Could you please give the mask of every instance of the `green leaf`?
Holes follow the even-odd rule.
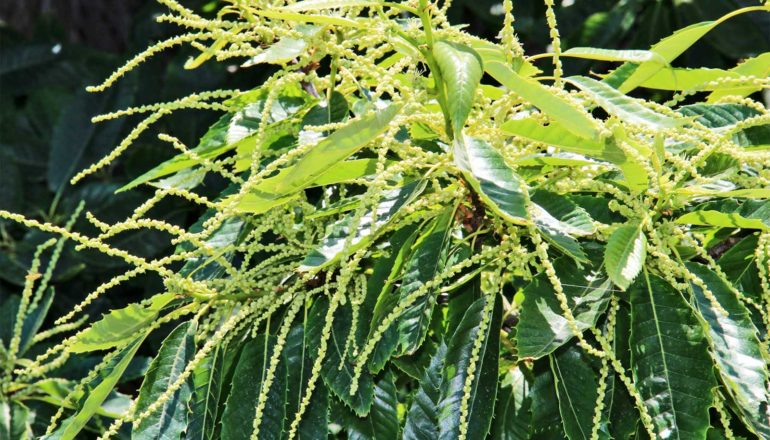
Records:
[[[754,10],[762,10],[758,7],[753,8],[744,8],[730,13],[714,21],[707,21],[691,25],[681,29],[652,46],[650,50],[663,58],[667,65],[689,48],[720,23],[736,15]],[[613,77],[609,82],[623,93],[627,93],[634,89],[660,70],[663,65],[658,61],[646,61],[637,65],[632,74],[626,78],[622,79]]]
[[[202,241],[211,249],[213,254],[195,255],[186,259],[184,265],[179,271],[179,275],[196,280],[207,280],[219,278],[225,271],[225,267],[216,259],[232,262],[235,253],[227,250],[237,243],[244,229],[245,221],[240,217],[227,217],[218,228],[209,234],[207,239]],[[211,208],[189,228],[189,233],[200,233],[203,228],[203,224],[218,212]],[[191,242],[183,242],[177,248],[177,253],[193,252],[196,248]]]
[[[275,345],[275,337],[262,335],[258,335],[256,338],[245,343],[234,373],[222,418],[221,439],[226,440],[249,440],[254,430],[254,420],[259,396]],[[284,362],[278,363],[273,381],[268,391],[266,403],[263,410],[261,422],[259,426],[259,437],[267,439],[279,439],[284,423],[286,400],[286,366]]]
[[[587,356],[578,348],[574,346],[569,346],[549,356],[551,368],[554,376],[560,412],[565,433],[570,440],[587,440],[591,439],[595,403],[598,395],[597,376]],[[600,430],[598,438],[609,440],[610,436]]]
[[[401,301],[405,300],[410,295],[438,276],[445,266],[454,222],[454,210],[448,210],[434,221],[429,230],[418,239],[413,252],[402,276],[398,292]],[[429,291],[413,303],[398,319],[399,346],[397,351],[398,355],[410,355],[415,353],[426,337],[436,299],[435,289]]]
[[[282,354],[286,362],[287,376],[287,400],[286,415],[282,438],[288,438],[288,433],[293,420],[293,416],[298,410],[310,377],[315,353],[307,345],[304,323],[294,325],[287,336],[286,342]],[[297,438],[301,440],[327,439],[329,427],[329,393],[322,381],[318,381],[311,396],[309,405],[302,416],[297,432]]]
[[[228,44],[228,40],[224,37],[220,37],[215,40],[211,45],[211,46],[201,51],[196,57],[188,59],[183,66],[184,69],[189,70],[195,69],[199,67],[204,63],[216,55],[216,53],[222,49]]]
[[[415,394],[407,414],[404,429],[404,438],[414,440],[433,440],[439,437],[439,405],[443,380],[444,363],[447,349],[446,345],[442,342],[433,356],[419,383],[419,388]]]
[[[262,63],[275,64],[285,64],[290,62],[304,53],[307,47],[307,41],[303,38],[283,37],[259,54],[253,57],[243,64],[242,67],[248,67]],[[296,31],[301,33],[308,38],[313,38],[320,30],[320,26],[304,25],[300,25],[295,28]]]
[[[508,370],[501,383],[498,393],[498,400],[495,406],[495,416],[490,435],[491,440],[517,440],[529,437],[529,428],[530,414],[532,402],[531,391],[532,385],[519,365],[519,367]]]
[[[554,377],[549,367],[538,372],[538,365],[535,365],[535,377],[530,395],[532,396],[532,406],[531,410],[532,416],[529,428],[530,435],[529,438],[533,440],[545,440],[566,439],[566,435],[563,430],[563,424],[560,415]]]
[[[265,179],[254,187],[251,192],[241,196],[236,207],[239,212],[255,214],[260,214],[295,199],[296,195],[282,195],[276,193],[278,187],[294,169],[293,165],[278,172],[275,176]],[[349,182],[374,173],[376,169],[378,159],[356,159],[344,161],[339,163],[316,178],[305,187],[309,188]]]
[[[543,223],[566,234],[573,236],[587,236],[593,234],[596,230],[591,217],[587,212],[572,201],[569,197],[548,191],[544,190],[536,190],[531,195],[531,200],[539,207],[546,212],[551,219],[556,220],[543,221]]]
[[[587,113],[568,102],[537,81],[520,76],[503,63],[493,61],[485,64],[485,70],[496,80],[550,117],[553,121],[559,124],[574,135],[587,139],[594,140],[599,140],[599,123]]]
[[[142,333],[139,337],[135,338],[117,352],[115,356],[110,359],[84,387],[84,393],[78,402],[76,413],[63,421],[59,428],[49,436],[43,437],[47,440],[75,440],[91,418],[101,409],[101,405],[113,390],[138,349],[146,337],[146,333]]]
[[[758,236],[754,234],[744,238],[724,253],[717,262],[722,270],[726,275],[728,279],[738,290],[747,295],[758,298],[762,289],[761,287],[755,251],[758,243]]]
[[[486,67],[488,63],[494,61],[505,64],[507,63],[507,55],[500,45],[492,43],[487,40],[469,34],[467,36],[470,46],[478,53],[482,60],[482,64]],[[512,59],[512,68],[518,74],[523,77],[531,77],[543,72],[523,56],[517,56]],[[482,84],[482,88],[489,87]]]
[[[718,275],[706,266],[689,262],[687,269],[702,280],[721,306],[729,315],[725,315],[720,311],[715,309],[701,287],[694,283],[690,283],[693,294],[693,302],[697,311],[705,323],[705,333],[720,375],[728,394],[732,397],[739,410],[739,414],[749,429],[761,438],[770,437],[770,403],[767,392],[767,385],[770,377],[762,346],[748,310]]]
[[[367,296],[363,313],[368,313],[372,318],[371,323],[359,324],[361,334],[371,334],[375,325],[383,319],[396,306],[401,295],[394,294],[393,290],[403,269],[412,251],[412,246],[419,235],[419,231],[416,226],[408,228],[403,228],[390,237],[388,254],[378,259],[375,264],[372,276],[367,279]],[[372,353],[369,360],[369,370],[374,374],[378,373],[386,364],[390,360],[398,342],[398,327],[391,325],[383,334]]]
[[[375,384],[373,404],[368,414],[363,418],[352,416],[347,419],[352,423],[347,423],[348,440],[398,440],[400,428],[397,411],[398,402],[393,374],[388,370]]]
[[[553,228],[542,222],[543,215],[541,213],[540,218],[536,217],[536,221],[539,222],[538,229],[546,240],[555,248],[578,263],[583,263],[588,261],[588,258],[579,242],[570,236]]]
[[[621,226],[614,231],[608,240],[604,256],[604,261],[606,272],[613,283],[625,291],[639,273],[644,265],[646,258],[646,237],[642,230],[642,223],[631,223]]]
[[[348,212],[359,207],[363,198],[359,194],[351,197],[347,197],[332,203],[326,206],[316,210],[310,214],[306,215],[303,219],[307,220],[311,220],[336,215]]]
[[[481,277],[479,274],[478,265],[476,268],[468,274],[470,277],[454,291],[449,293],[449,300],[444,318],[444,340],[448,336],[453,334],[465,315],[465,313],[475,301],[482,297],[481,286]],[[451,267],[468,259],[472,256],[473,252],[469,243],[461,242],[458,246],[451,251],[447,263],[447,267]]]
[[[618,374],[613,373],[608,383],[606,398],[606,412],[604,416],[610,421],[609,428],[612,437],[619,440],[629,440],[641,424],[639,411],[628,391]],[[616,317],[616,322],[612,344],[612,348],[616,357],[626,369],[630,368],[630,355],[629,338],[631,327],[630,307],[627,302],[620,302]]]
[[[34,384],[34,389],[40,394],[35,394],[33,398],[50,404],[57,407],[61,407],[70,410],[78,410],[77,402],[80,401],[84,394],[82,390],[75,390],[75,384],[70,381],[59,378],[51,378],[39,381]],[[125,395],[113,390],[108,395],[94,414],[114,419],[121,417],[125,414],[131,402],[130,396]],[[132,369],[138,364],[143,364],[145,359],[142,357],[134,357],[120,378],[118,383],[121,384],[134,379]],[[87,367],[93,367],[92,363]]]
[[[298,12],[307,11],[317,11],[329,9],[348,8],[353,8],[373,6],[382,5],[383,1],[373,0],[305,0],[286,6],[282,9]]]
[[[43,323],[46,317],[54,298],[54,290],[52,286],[44,294],[40,301],[34,309],[28,310],[24,318],[20,343],[19,354],[23,355],[29,348],[32,344],[32,340],[39,330]]]
[[[433,55],[443,78],[449,114],[455,137],[460,135],[473,105],[476,90],[483,74],[482,59],[472,48],[456,43],[440,40],[435,42],[433,49]]]
[[[370,242],[380,229],[388,223],[403,207],[407,205],[423,190],[425,182],[417,181],[392,190],[385,191],[375,209],[374,215],[368,211],[359,221],[355,230],[351,230],[354,216],[350,215],[345,217],[329,226],[321,243],[317,248],[308,253],[299,270],[305,270],[324,267],[335,262],[343,251],[351,253]]]
[[[656,62],[665,66],[666,62],[665,59],[657,53],[646,50],[619,50],[588,47],[573,47],[561,53],[561,56],[587,59],[603,61],[622,62]]]
[[[309,152],[299,159],[282,180],[276,185],[275,194],[287,195],[306,187],[332,167],[341,162],[368,144],[385,131],[401,108],[399,105],[392,104],[387,107],[353,121],[336,131],[315,145]]]
[[[455,138],[453,151],[455,163],[462,171],[464,176],[485,204],[489,208],[506,220],[513,223],[522,224],[526,222],[528,217],[525,204],[524,183],[506,163],[502,155],[484,140],[465,136]]]
[[[514,163],[520,167],[531,166],[566,167],[575,167],[592,166],[598,164],[599,162],[592,160],[570,156],[566,154],[563,155],[557,154],[552,155],[544,154],[537,154],[525,156],[514,161]]]
[[[430,333],[429,335],[415,353],[392,359],[391,364],[403,373],[408,377],[417,380],[421,379],[438,347],[437,343]],[[443,312],[440,308],[434,309],[431,323],[431,327],[436,333],[443,332],[443,328],[439,329],[439,325],[443,319]]]
[[[737,104],[694,104],[678,108],[677,111],[687,117],[694,117],[695,121],[709,128],[720,129],[718,128],[730,129],[737,124],[748,119],[762,115],[756,109],[748,106]],[[765,125],[753,126],[744,130],[734,130],[731,140],[741,147],[746,147],[770,143],[770,123]]]
[[[522,290],[523,300],[516,330],[517,351],[520,357],[540,358],[551,353],[574,337],[555,294],[553,287],[546,274],[540,273]],[[582,331],[595,326],[599,318],[605,311],[609,302],[611,287],[611,283],[603,274],[598,266],[578,268],[573,262],[564,257],[554,260],[554,266],[561,281],[571,311],[576,320],[577,328]]]
[[[626,219],[623,216],[610,210],[608,206],[610,199],[607,197],[600,195],[590,194],[570,194],[569,198],[583,209],[597,222],[605,224],[620,223]]]
[[[687,224],[749,229],[770,230],[770,201],[760,201],[750,200],[741,204],[729,199],[721,203],[708,203],[698,206],[695,211],[683,215],[676,219],[676,223]]]
[[[397,305],[437,276],[445,265],[451,236],[454,210],[450,209],[430,223],[416,240],[404,268],[403,272],[396,272],[401,283],[397,290],[383,289],[375,307],[370,334],[374,332],[379,324]],[[382,339],[389,347],[382,350],[391,351],[396,356],[411,355],[419,349],[427,334],[436,299],[436,286],[420,297],[400,315],[396,319],[391,326],[393,334]],[[390,355],[384,356],[378,355],[379,361],[371,368],[378,372]]]
[[[584,76],[573,76],[565,79],[587,94],[589,98],[595,102],[610,114],[617,117],[626,123],[646,126],[652,129],[666,129],[676,127],[684,123],[675,119],[657,112],[642,104],[637,99],[629,97],[605,83]]]
[[[369,412],[374,398],[374,388],[372,376],[365,369],[359,379],[359,386],[355,395],[350,396],[350,389],[353,379],[354,359],[345,352],[347,338],[350,333],[352,322],[352,312],[349,305],[342,305],[335,311],[331,334],[328,340],[326,356],[323,361],[321,372],[321,377],[328,388],[334,395],[359,416],[363,416]],[[316,356],[319,347],[329,303],[328,299],[324,297],[316,300],[308,316],[306,325],[307,337],[307,349],[311,356]]]
[[[215,279],[221,276],[226,271],[221,261],[232,262],[235,252],[227,250],[237,243],[243,232],[245,222],[241,217],[234,216],[226,218],[216,230],[209,232],[207,238],[202,241],[211,249],[212,254],[195,255],[187,258],[183,267],[179,270],[179,274],[197,281]],[[210,208],[189,227],[189,233],[198,234],[203,231],[203,225],[218,212],[214,209]],[[192,252],[198,248],[187,240],[177,246],[175,253]],[[217,201],[237,191],[239,187],[232,183],[217,197]]]
[[[231,122],[237,120],[233,114],[226,114],[210,127],[207,133],[201,138],[197,147],[191,150],[198,156],[205,159],[213,159],[222,154],[236,147],[227,143],[227,132],[231,127]],[[197,161],[193,160],[186,154],[181,154],[164,162],[143,174],[119,189],[118,191],[125,191],[136,187],[142,184],[197,165]],[[250,126],[247,131],[252,131],[256,129],[252,124],[256,125],[250,117],[240,121],[244,122],[248,122]],[[246,134],[245,129],[242,133]]]
[[[219,403],[225,387],[224,353],[226,348],[219,344],[206,355],[201,363],[192,372],[192,395],[189,406],[188,424],[184,439],[189,440],[216,440],[216,424],[220,415]]]
[[[491,425],[497,391],[499,342],[501,319],[501,299],[497,296],[493,298],[481,298],[473,303],[467,310],[462,320],[448,342],[441,387],[441,398],[438,405],[439,421],[439,439],[457,439],[460,432],[462,402],[467,398],[467,439],[482,439],[486,437]],[[480,348],[468,395],[464,392],[466,380],[469,376],[468,368],[474,353],[474,344],[483,321],[487,323]],[[495,301],[491,315],[486,315],[486,301]]]
[[[630,289],[631,315],[631,332],[630,341],[632,354],[631,363],[634,382],[652,419],[654,429],[657,435],[663,438],[703,438],[709,426],[709,409],[712,404],[712,392],[716,385],[705,339],[700,324],[681,294],[662,279],[646,272]]]
[[[152,361],[143,381],[136,404],[136,414],[143,413],[163,395],[170,386],[180,377],[187,365],[191,361],[195,351],[195,343],[193,339],[195,326],[190,320],[176,327],[167,337],[162,344],[157,355]],[[167,400],[155,411],[141,421],[139,425],[132,430],[132,438],[145,440],[177,440],[187,427],[187,405],[191,395],[190,381],[188,380]]]
[[[616,146],[607,140],[587,139],[574,134],[564,126],[556,122],[552,122],[547,125],[543,125],[533,118],[525,118],[506,121],[500,128],[504,133],[559,148],[561,150],[603,160],[617,164],[625,162],[626,158],[623,152]]]
[[[24,199],[24,188],[21,168],[17,162],[16,155],[12,150],[0,147],[0,187],[5,188],[0,193],[0,209],[17,212],[22,210]]]
[[[4,75],[38,66],[44,65],[62,56],[60,43],[53,44],[49,43],[22,43],[15,41],[12,43],[9,41],[0,52],[0,75]]]
[[[589,235],[595,232],[595,228],[590,217],[587,212],[572,202],[568,197],[546,191],[540,190],[532,193],[531,200],[535,203],[534,220],[538,228],[550,243],[567,255],[579,262],[587,262],[588,258],[580,245],[573,237],[580,237]]]
[[[314,126],[323,125],[336,122],[342,122],[348,119],[349,111],[349,105],[344,95],[335,90],[331,95],[331,99],[327,102],[327,100],[320,102],[309,110],[304,116],[300,125],[303,130],[308,126]]]
[[[639,86],[659,90],[679,91],[699,88],[702,90],[716,90],[727,86],[716,84],[708,84],[721,79],[740,77],[735,73],[721,69],[703,68],[698,68],[694,69],[666,67],[662,69],[646,80]]]
[[[31,427],[35,415],[33,412],[31,419],[29,409],[20,402],[13,400],[0,400],[0,438],[11,440],[25,440],[35,438]]]
[[[770,188],[742,189],[725,191],[717,189],[712,189],[695,186],[688,186],[678,189],[674,192],[679,195],[683,195],[689,198],[708,197],[731,198],[764,199],[770,198]]]
[[[763,78],[770,75],[770,53],[766,52],[756,56],[745,60],[729,71],[737,76],[754,76],[758,78]],[[707,102],[712,103],[717,101],[723,97],[728,95],[745,97],[760,90],[757,86],[751,86],[736,89],[722,90],[716,90],[707,97]]]
[[[98,127],[91,122],[91,118],[103,112],[112,91],[106,94],[93,94],[82,90],[75,95],[70,103],[60,114],[52,132],[47,174],[48,188],[54,192],[61,191],[81,164],[82,159],[94,137]]]
[[[175,294],[169,292],[156,295],[151,298],[148,305],[144,306],[134,303],[130,304],[125,308],[114,310],[76,335],[76,341],[67,349],[74,353],[82,353],[97,350],[102,350],[125,344],[135,340],[136,333],[147,327],[154,321],[161,309],[174,299]]]
[[[253,65],[264,63],[273,64],[282,64],[289,63],[304,52],[307,47],[307,43],[304,39],[284,37],[275,43],[263,52],[252,58],[241,67],[249,67]]]

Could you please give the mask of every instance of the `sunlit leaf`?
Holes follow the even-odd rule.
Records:
[[[433,52],[445,84],[450,118],[455,137],[459,136],[472,107],[476,91],[483,73],[482,59],[473,49],[463,45],[441,40],[434,44]]]
[[[642,227],[641,223],[631,223],[619,227],[610,237],[606,247],[604,259],[605,268],[608,275],[612,282],[623,290],[627,289],[640,272],[644,264],[646,257],[646,249],[647,243],[645,234],[642,231]]]
[[[527,220],[524,192],[524,184],[515,173],[505,162],[503,156],[484,140],[463,136],[454,140],[454,152],[455,162],[462,171],[466,179],[489,208],[493,210],[503,218],[511,222],[519,224]]]
[[[759,201],[749,200],[740,205],[733,200],[728,199],[722,203],[709,203],[701,205],[695,210],[681,216],[676,219],[676,223],[698,225],[717,226],[731,228],[758,229],[761,230],[770,230],[770,201]]]
[[[147,306],[143,306],[133,303],[124,308],[112,311],[86,329],[77,334],[75,342],[68,349],[74,353],[80,353],[111,348],[134,340],[136,333],[150,325],[158,315],[159,311],[175,298],[175,294],[169,292],[152,297]]]
[[[624,94],[606,84],[588,77],[574,76],[565,79],[579,88],[610,114],[615,116],[628,123],[642,125],[654,129],[664,129],[676,127],[682,123],[671,117],[661,114],[640,103],[640,101]]]
[[[146,337],[146,333],[142,333],[131,341],[124,347],[101,368],[96,375],[85,384],[83,395],[77,403],[77,410],[75,414],[62,421],[61,426],[50,435],[43,438],[47,440],[75,440],[89,421],[99,410],[102,404],[112,391],[138,349]]]
[[[767,77],[770,73],[770,53],[766,52],[745,60],[728,71],[738,76],[753,76],[759,78]],[[707,97],[707,102],[711,103],[715,102],[725,96],[747,96],[760,90],[758,86],[750,86],[739,88],[733,88],[726,90],[717,89]]]
[[[594,60],[620,62],[657,62],[661,64],[666,64],[665,59],[657,53],[646,50],[621,50],[586,47],[574,47],[562,52],[560,56],[590,59]]]
[[[277,183],[274,193],[283,195],[287,195],[305,187],[334,166],[368,144],[387,129],[391,121],[399,112],[400,106],[394,104],[374,113],[353,121],[331,134],[316,145],[296,163],[281,181]]]
[[[651,47],[650,51],[659,55],[665,60],[666,64],[670,63],[699,40],[720,23],[736,15],[747,12],[761,10],[758,6],[753,8],[744,8],[730,13],[714,21],[707,21],[694,24],[678,30],[670,36],[663,39]],[[631,66],[632,73],[626,77],[610,76],[608,82],[623,93],[627,93],[634,89],[660,70],[664,66],[658,61],[646,61],[636,65],[630,64],[624,66]]]
[[[484,67],[486,72],[503,85],[539,109],[574,135],[591,140],[598,140],[599,123],[585,112],[555,94],[546,87],[534,80],[522,77],[517,74],[507,66],[499,62],[489,62]]]

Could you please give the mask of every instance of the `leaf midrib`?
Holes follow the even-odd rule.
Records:
[[[571,394],[567,391],[565,382],[563,379],[563,375],[557,358],[554,355],[553,359],[558,375],[561,380],[562,386],[564,387],[570,410],[574,418],[582,436],[584,439],[588,438],[583,430],[583,428],[580,422],[575,408],[572,402]]]
[[[663,346],[661,327],[660,329],[655,299],[651,287],[649,276],[645,267],[644,272],[646,288],[650,299],[650,305],[656,329],[656,338],[660,346],[662,362],[666,379],[666,385],[668,392],[668,399],[670,403],[675,427],[674,431],[677,439],[680,439],[677,415],[673,399],[673,392],[669,383],[671,383],[667,359],[667,353]]]
[[[158,425],[158,432],[155,438],[158,439],[162,438],[162,427],[167,416],[167,410],[170,406],[170,403],[176,403],[175,395],[179,394],[185,385],[183,384],[180,388],[176,390],[168,400],[163,404],[156,423],[154,425]],[[187,338],[187,333],[185,332],[181,339],[182,339],[181,343],[177,346],[175,351],[173,354],[173,359],[169,376],[169,378],[164,382],[171,383],[171,376],[179,369],[175,368],[178,366],[180,358],[184,357],[179,355],[186,350]]]

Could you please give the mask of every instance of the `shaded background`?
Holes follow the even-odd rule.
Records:
[[[103,94],[87,94],[83,87],[98,82],[121,64],[152,43],[179,32],[174,26],[156,23],[153,18],[166,10],[151,0],[3,0],[0,9],[0,208],[62,225],[81,200],[100,219],[112,223],[126,218],[132,209],[152,194],[152,187],[115,195],[116,189],[175,153],[169,145],[156,140],[157,132],[169,132],[191,147],[218,115],[203,111],[182,111],[165,118],[137,140],[119,162],[73,187],[67,183],[73,174],[102,157],[125,136],[138,119],[127,118],[94,125],[89,121],[92,116],[121,108],[174,99],[199,91],[220,88],[250,89],[260,84],[269,72],[265,68],[235,69],[212,62],[190,72],[181,67],[194,50],[186,47],[169,50],[142,65]],[[564,48],[579,46],[644,49],[687,24],[715,18],[743,6],[760,4],[749,0],[559,0],[556,11]],[[725,23],[676,61],[679,66],[731,67],[740,59],[770,50],[770,14],[747,14]],[[51,236],[0,220],[0,339],[7,339],[34,248]],[[52,319],[64,313],[102,282],[128,269],[124,262],[88,252],[76,253],[68,246],[52,280],[58,295],[50,315]],[[453,23],[468,23],[470,32],[493,40],[502,22],[502,7],[497,0],[454,0],[450,15]],[[528,54],[545,51],[549,41],[542,0],[514,0],[515,26]],[[142,276],[112,290],[89,309],[91,316],[163,290],[158,278]],[[112,244],[144,257],[150,258],[173,251],[167,247],[168,237],[156,231],[123,234]],[[154,216],[187,227],[201,212],[181,201],[168,201],[152,212]],[[609,66],[579,60],[565,60],[566,72],[606,71]],[[181,3],[207,16],[216,13],[218,0],[194,0]],[[220,182],[207,181],[204,190],[215,196],[221,187]],[[68,366],[67,375],[77,376],[94,358],[82,365]],[[158,344],[163,332],[155,332],[146,355]],[[93,231],[84,220],[76,228],[87,233]],[[540,65],[547,71],[548,60],[540,60]]]

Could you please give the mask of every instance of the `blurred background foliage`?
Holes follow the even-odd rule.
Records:
[[[176,99],[198,91],[225,88],[249,89],[260,84],[271,71],[264,67],[242,69],[236,65],[209,63],[193,71],[183,70],[183,64],[195,51],[187,46],[162,53],[126,77],[104,94],[87,94],[83,87],[97,82],[146,46],[179,32],[175,27],[153,21],[164,8],[151,0],[4,0],[0,5],[0,208],[63,225],[81,200],[100,220],[118,222],[155,191],[151,186],[115,195],[115,190],[175,153],[172,148],[155,137],[159,132],[170,133],[192,147],[218,115],[208,112],[183,111],[166,118],[144,133],[119,163],[73,187],[67,182],[73,174],[104,155],[125,136],[137,120],[129,117],[95,125],[89,121],[94,115],[131,106]],[[730,11],[759,2],[746,0],[558,0],[556,11],[564,48],[583,46],[644,49],[683,26],[719,17]],[[726,22],[677,60],[677,66],[728,68],[743,58],[770,50],[770,14],[747,14]],[[0,221],[0,338],[9,334],[19,297],[36,246],[51,236]],[[55,272],[52,285],[57,293],[47,320],[52,321],[80,301],[99,284],[126,270],[122,261],[86,252],[77,253],[68,245]],[[453,23],[467,23],[470,32],[493,40],[502,25],[502,6],[498,0],[455,0],[450,10]],[[549,41],[542,0],[514,0],[515,26],[528,54],[548,51]],[[136,277],[93,304],[92,316],[163,289],[157,277]],[[151,259],[170,252],[159,232],[146,230],[122,235],[112,244]],[[165,203],[153,211],[155,216],[176,224],[190,225],[201,213],[182,201]],[[221,4],[216,0],[189,0],[182,4],[205,15],[214,15]],[[607,71],[608,65],[592,65],[584,60],[565,60],[565,72]],[[136,387],[147,358],[139,357],[134,381],[126,385],[127,392]],[[205,187],[211,197],[221,190],[223,182],[207,181]],[[85,365],[66,365],[61,375],[77,376]],[[85,233],[94,232],[82,218],[74,228]],[[147,346],[148,354],[160,344],[158,339]],[[537,61],[547,72],[549,59]]]

